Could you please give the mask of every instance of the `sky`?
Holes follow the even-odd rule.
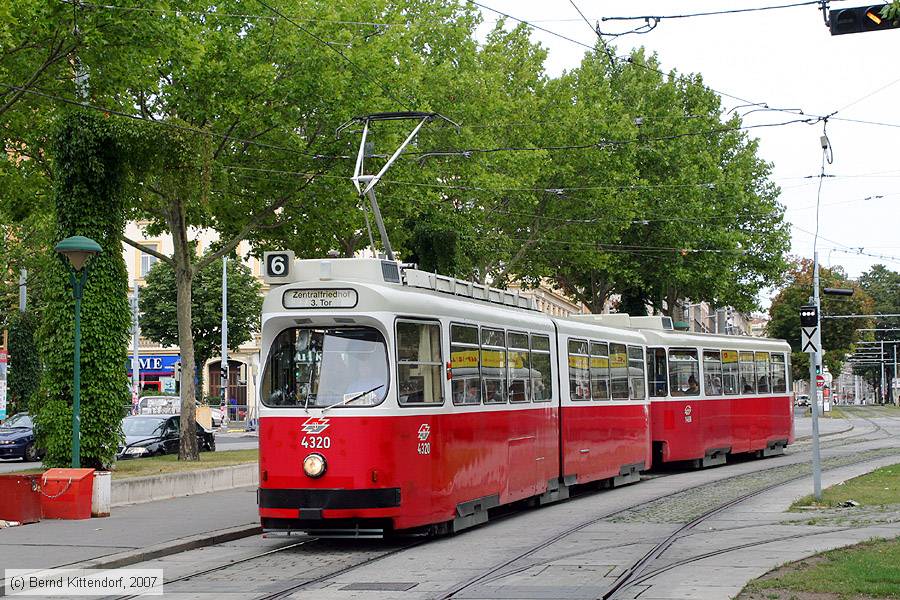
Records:
[[[726,110],[753,102],[778,108],[802,110],[805,115],[760,110],[746,116],[744,125],[761,125],[836,113],[824,126],[831,147],[832,163],[826,163],[820,198],[818,253],[823,267],[840,265],[853,278],[879,263],[900,271],[900,70],[900,29],[836,36],[831,36],[817,4],[799,7],[735,14],[662,20],[650,33],[624,35],[611,41],[618,56],[626,56],[632,48],[642,46],[657,53],[664,70],[701,74],[707,86],[721,93]],[[772,180],[781,188],[786,220],[792,224],[792,255],[812,258],[817,198],[823,155],[821,144],[822,122],[750,129],[749,134],[760,140],[760,156],[773,164]],[[682,14],[791,4],[793,0],[665,1],[574,0],[592,25],[602,17]],[[568,0],[479,0],[479,3],[592,46],[597,37]],[[535,29],[531,36],[548,50],[547,72],[551,77],[578,66],[586,48]],[[644,21],[606,21],[599,25],[605,33],[625,32],[641,25]],[[831,0],[831,9],[862,6],[865,2]],[[482,8],[486,22],[482,27],[492,27],[498,15]],[[883,126],[838,120],[842,118],[878,122]]]

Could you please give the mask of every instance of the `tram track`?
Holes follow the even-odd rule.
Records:
[[[645,568],[664,554],[686,532],[712,517],[747,500],[781,486],[789,484],[809,476],[807,471],[789,478],[738,496],[704,513],[678,528],[674,532],[658,543],[623,572],[604,595],[600,596],[600,600],[613,600],[619,592],[636,585],[636,579],[640,577],[643,582],[647,573]],[[595,516],[551,537],[511,558],[494,565],[480,574],[461,583],[439,596],[440,600],[451,600],[463,592],[475,586],[497,581],[531,568],[560,560],[560,556],[529,562],[511,569],[509,567],[585,528],[598,523],[627,515],[636,509],[636,505]],[[878,451],[879,455],[833,465],[828,470],[861,464],[895,454],[900,454],[900,449],[887,449],[891,452]],[[708,483],[703,485],[719,486],[724,482],[758,474],[763,470],[757,470]],[[667,493],[641,503],[643,505],[668,500],[673,494]],[[678,493],[692,492],[703,486],[695,486]],[[571,558],[585,553],[566,553],[565,558]],[[795,467],[802,463],[793,463],[784,467]],[[773,538],[764,543],[771,543],[778,540]],[[622,546],[632,546],[639,542],[634,542]],[[595,548],[586,552],[596,552]],[[821,535],[826,532],[816,532]]]
[[[318,538],[309,538],[296,543],[226,562],[178,577],[166,582],[167,586],[196,579],[202,580],[205,576],[222,573],[239,565],[253,566],[254,561],[266,561],[270,556],[300,549],[311,556],[326,557],[325,564],[317,565],[314,569],[326,569],[324,573],[310,577],[300,578],[293,577],[271,583],[282,586],[274,590],[246,590],[247,597],[259,600],[279,600],[292,594],[370,565],[384,559],[403,553],[429,541],[422,539],[364,557],[344,565],[327,564],[329,557],[319,548],[325,541]],[[674,495],[669,492],[633,505],[602,513],[554,535],[529,549],[494,565],[476,576],[455,586],[438,597],[444,600],[455,598],[462,592],[474,586],[500,580],[535,566],[559,560],[559,556],[545,560],[529,561],[524,565],[514,566],[519,562],[596,523],[625,516],[650,504],[670,498]],[[808,471],[787,479],[737,497],[701,515],[678,529],[620,576],[621,583],[601,598],[606,599],[616,598],[616,590],[625,590],[679,565],[675,564],[651,570],[648,568],[673,545],[696,525],[741,502],[775,488],[808,476]],[[725,482],[770,471],[771,467],[762,466],[759,469],[689,487],[678,493],[695,491],[705,485],[721,485]],[[723,549],[719,552],[735,551],[743,547],[776,542],[778,538],[736,547]],[[867,462],[882,457],[876,456],[862,460],[836,465],[825,470]],[[494,524],[521,513],[511,513],[491,520]],[[683,564],[709,557],[699,555],[682,560]],[[805,463],[792,462],[777,468],[796,467]],[[137,596],[120,596],[115,600],[130,600]],[[791,459],[791,454],[767,460]],[[681,472],[657,475],[652,478],[667,477]],[[874,426],[886,434],[890,433],[873,422]],[[166,594],[191,593],[172,590]],[[627,546],[648,542],[644,541],[623,544]],[[582,553],[566,553],[567,557],[577,556]],[[797,454],[809,451],[805,449],[793,454],[795,459]],[[346,559],[338,556],[337,561]],[[828,532],[816,532],[820,535]]]
[[[256,600],[278,600],[316,584],[372,564],[378,561],[411,549],[426,542],[425,538],[417,538],[398,547],[381,552],[316,576],[300,580],[293,578],[279,582],[285,584],[275,590],[244,590],[240,593]],[[222,562],[212,567],[207,567],[166,581],[164,585],[168,588],[174,584],[199,580],[208,575],[220,575],[224,572],[239,567],[254,567],[253,563],[266,560],[274,555],[302,548],[320,557],[327,555],[327,550],[323,551],[320,546],[334,540],[311,537],[302,541],[237,559]],[[133,595],[110,597],[104,600],[132,600],[143,596]],[[191,592],[167,589],[165,594],[176,597],[180,594]],[[215,586],[215,580],[204,582]],[[254,565],[258,568],[266,565]]]

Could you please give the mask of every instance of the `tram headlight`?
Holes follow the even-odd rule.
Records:
[[[306,475],[312,478],[318,478],[324,475],[327,467],[325,457],[317,453],[312,453],[305,458],[303,462],[303,469]]]

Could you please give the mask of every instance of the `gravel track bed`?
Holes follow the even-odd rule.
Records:
[[[775,484],[785,482],[811,473],[811,466],[806,462],[776,467],[702,485],[673,494],[665,498],[649,502],[638,508],[629,510],[609,520],[617,522],[687,523],[706,513],[711,507],[729,502],[742,496]],[[863,460],[875,459],[900,453],[895,447],[860,452],[852,455],[827,458],[822,461],[822,469],[832,469],[850,465]]]

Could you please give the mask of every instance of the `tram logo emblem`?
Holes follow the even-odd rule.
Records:
[[[690,405],[686,405],[684,409],[684,415],[687,417],[691,415],[692,411],[692,409]]]
[[[430,427],[427,423],[423,423],[418,430],[418,439],[423,442],[425,442],[429,438],[430,434]]]
[[[325,418],[309,417],[301,427],[302,431],[307,434],[313,435],[321,433],[329,427],[329,419]]]

